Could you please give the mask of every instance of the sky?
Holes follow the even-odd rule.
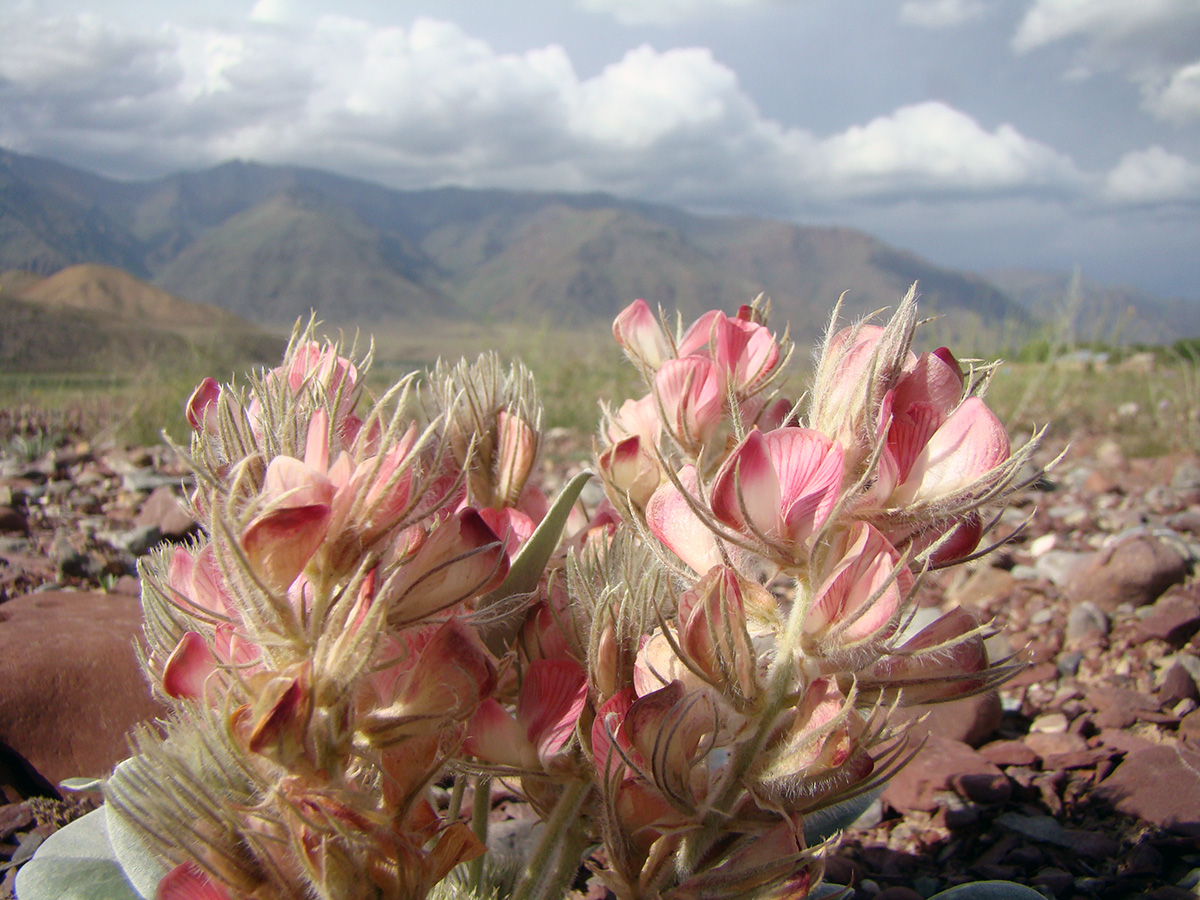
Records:
[[[705,213],[742,214],[858,228],[942,265],[979,271],[1008,267],[1080,272],[1092,280],[1200,300],[1200,0],[505,0],[341,0],[336,4],[311,0],[8,0],[0,10],[0,145],[123,179],[145,179],[235,159],[316,167],[405,189],[444,185],[605,192]]]

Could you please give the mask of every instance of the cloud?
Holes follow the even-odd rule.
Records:
[[[983,16],[988,9],[983,0],[906,0],[901,7],[899,15],[902,22],[919,27],[930,29],[940,29],[956,27]]]
[[[642,25],[671,25],[731,9],[766,5],[772,0],[576,0],[576,5],[583,10],[610,15],[623,25],[633,26]]]
[[[1125,154],[1107,175],[1103,187],[1103,197],[1115,203],[1125,205],[1153,205],[1200,201],[1200,167],[1177,155],[1169,152],[1158,145]]]
[[[173,26],[135,35],[91,19],[9,20],[7,33],[17,53],[0,56],[0,144],[135,176],[217,164],[231,158],[321,167],[402,187],[454,184],[554,190],[600,190],[698,208],[792,216],[817,209],[968,197],[1076,196],[1087,184],[1070,159],[1005,123],[990,128],[950,105],[936,101],[908,105],[838,133],[821,135],[765,117],[730,70],[707,49],[637,47],[590,78],[579,77],[565,48],[554,44],[505,54],[450,22],[420,17],[406,27],[383,27],[343,16],[326,16],[306,25],[257,20],[226,29]]]
[[[1160,90],[1151,92],[1147,102],[1156,116],[1181,124],[1190,121],[1200,121],[1200,61],[1196,61],[1175,71]]]
[[[1020,134],[1012,125],[1004,124],[989,132],[967,114],[943,103],[932,101],[908,106],[823,141],[820,146],[822,165],[829,177],[845,191],[860,194],[922,190],[931,192],[962,193],[1006,192],[1043,187],[1074,188],[1082,178],[1069,158]]]
[[[1200,6],[1191,0],[1047,0],[1035,0],[1021,21],[1011,43],[1017,52],[1027,52],[1067,38],[1081,38],[1093,45],[1107,47],[1142,45],[1144,51],[1152,53],[1170,53],[1180,41],[1179,29],[1192,32],[1200,21]]]
[[[1117,71],[1140,87],[1145,109],[1157,117],[1177,121],[1200,120],[1200,105],[1195,98],[1197,73],[1196,47],[1200,46],[1200,3],[1191,0],[1035,0],[1015,31],[1011,44],[1016,53],[1028,53],[1063,41],[1077,44],[1074,63],[1065,75],[1072,80],[1084,80],[1099,72]]]

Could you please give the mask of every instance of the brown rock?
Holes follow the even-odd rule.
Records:
[[[1176,661],[1167,670],[1157,693],[1158,699],[1164,708],[1173,708],[1183,699],[1200,700],[1200,691],[1191,675],[1185,667]]]
[[[1195,634],[1200,630],[1200,600],[1191,594],[1176,593],[1164,597],[1154,604],[1153,611],[1148,616],[1137,623],[1134,634],[1135,638],[1142,641],[1156,639],[1164,641],[1176,648],[1181,647]]]
[[[80,592],[44,592],[6,601],[0,626],[0,739],[54,785],[71,776],[104,776],[128,753],[125,735],[133,725],[163,712],[152,699],[135,658],[133,643],[142,622],[139,602],[130,596]]]
[[[1183,581],[1187,574],[1188,562],[1174,547],[1150,535],[1138,535],[1097,552],[1090,561],[1083,562],[1073,571],[1067,587],[1067,595],[1074,602],[1090,601],[1107,612],[1113,612],[1122,602],[1142,607],[1153,602],[1170,587]]]
[[[1093,718],[1094,724],[1099,728],[1127,728],[1148,714],[1158,712],[1161,706],[1156,700],[1131,689],[1107,685],[1098,685],[1087,689],[1086,698],[1096,708],[1097,713]]]
[[[1022,740],[1025,745],[1040,757],[1044,758],[1056,754],[1069,753],[1088,749],[1086,739],[1077,734],[1067,732],[1055,733],[1046,733],[1034,732],[1025,736]]]
[[[987,760],[999,766],[1030,766],[1038,762],[1038,755],[1024,743],[1018,740],[999,740],[983,745],[978,752]]]
[[[0,533],[15,534],[28,534],[28,523],[25,515],[18,510],[8,505],[0,505]]]
[[[1003,710],[998,693],[985,693],[948,702],[911,707],[903,710],[903,718],[912,720],[924,715],[923,720],[911,726],[910,733],[917,740],[931,734],[977,746],[990,737],[1000,725],[1003,717]]]
[[[1111,805],[1120,812],[1136,816],[1149,823],[1193,837],[1200,837],[1200,753],[1182,746],[1160,745],[1129,754],[1121,765],[1096,789],[1095,796]]]
[[[197,529],[198,523],[186,510],[182,501],[171,487],[161,486],[152,491],[143,505],[135,521],[135,527],[142,528],[156,526],[162,536],[169,539],[181,539]]]
[[[972,794],[981,795],[997,794],[1003,789],[999,787],[1001,782],[1007,785],[1007,779],[999,768],[964,743],[932,735],[915,758],[892,779],[882,795],[883,801],[894,809],[904,812],[915,810],[933,811],[940,805],[937,793],[951,789],[970,799]]]

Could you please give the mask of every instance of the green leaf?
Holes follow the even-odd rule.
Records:
[[[147,900],[147,896],[137,892],[126,877],[116,859],[108,839],[104,808],[86,814],[49,836],[18,872],[15,885],[17,896],[24,900]]]
[[[107,834],[114,857],[126,876],[140,894],[151,897],[156,894],[158,883],[166,874],[168,869],[149,849],[134,826],[111,804],[105,804]],[[117,765],[110,780],[118,784],[126,775],[126,770],[133,760],[126,760]]]
[[[576,475],[561,491],[533,534],[513,560],[505,580],[494,590],[479,600],[478,608],[483,610],[508,598],[529,593],[535,590],[549,560],[559,543],[571,509],[592,474],[586,470]],[[502,653],[515,635],[519,622],[513,622],[511,628],[499,627],[491,629],[484,637],[492,652]]]
[[[810,846],[825,841],[838,832],[849,828],[870,806],[882,792],[885,785],[879,786],[858,796],[806,814],[804,818],[804,832],[806,841]]]
[[[1016,883],[1004,881],[986,881],[960,885],[934,895],[930,900],[1044,900],[1044,895],[1033,889]]]

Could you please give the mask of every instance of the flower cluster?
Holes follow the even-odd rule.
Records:
[[[453,870],[456,879],[485,850],[488,779],[502,776],[521,791],[546,825],[511,890],[519,899],[561,896],[585,859],[619,898],[805,896],[822,878],[822,811],[854,807],[912,755],[893,709],[986,691],[1012,669],[984,651],[985,626],[957,609],[915,634],[909,627],[915,587],[924,572],[978,555],[990,527],[984,512],[1015,490],[1034,444],[1012,451],[1004,428],[982,400],[990,369],[965,369],[947,349],[915,354],[916,306],[911,291],[887,324],[830,325],[805,403],[783,398],[792,344],[771,331],[760,303],[673,329],[639,300],[618,315],[613,334],[645,381],[646,394],[605,412],[594,460],[607,498],[591,511],[575,503],[584,474],[550,502],[537,483],[541,416],[529,373],[488,357],[405,379],[364,410],[363,363],[299,330],[282,364],[241,388],[205,381],[188,402],[195,507],[207,537],[155,557],[142,570],[149,679],[174,710],[162,733],[141,733],[134,758],[107,785],[108,800],[173,867],[158,892],[167,898],[421,898]],[[474,831],[458,813],[467,784],[477,799]],[[450,804],[435,802],[434,783],[453,778]]]

